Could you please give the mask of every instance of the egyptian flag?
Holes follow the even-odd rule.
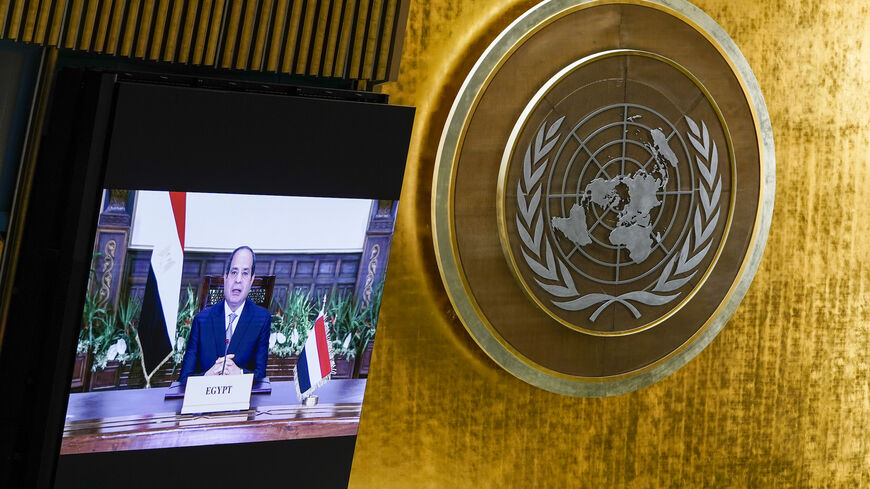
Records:
[[[333,358],[327,335],[324,310],[321,310],[314,324],[313,328],[309,331],[307,339],[297,362],[294,373],[297,396],[301,401],[310,396],[314,390],[320,387],[329,380],[334,367]]]
[[[153,236],[153,248],[140,318],[139,333],[146,369],[151,373],[158,365],[174,348],[182,273],[185,225],[186,192],[155,192],[155,205],[147,210],[154,218],[156,230]]]

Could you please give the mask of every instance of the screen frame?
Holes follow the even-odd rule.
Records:
[[[373,98],[336,90],[300,90],[296,87],[239,85],[238,91],[224,81],[212,84],[197,77],[162,77],[77,68],[57,72],[47,122],[41,136],[33,185],[28,202],[0,357],[0,379],[9,399],[1,405],[3,420],[17,420],[2,430],[3,480],[13,486],[54,487],[55,466],[60,477],[75,477],[78,485],[96,467],[105,475],[104,487],[110,487],[130,464],[113,462],[135,458],[143,468],[183,455],[190,469],[173,477],[197,483],[225,483],[228,475],[210,469],[214,459],[233,447],[233,457],[241,464],[262,467],[297,459],[301,466],[322,467],[314,455],[326,452],[347,463],[346,470],[325,470],[310,481],[323,481],[326,487],[346,486],[355,439],[295,440],[223,446],[192,447],[58,457],[77,337],[103,188],[173,190],[342,197],[399,200],[415,108],[362,101]],[[213,139],[215,124],[235,126],[240,134],[255,138],[260,157],[271,152],[275,156],[244,164],[249,174],[294,176],[292,185],[276,186],[280,178],[239,178],[239,164],[225,148],[242,142]],[[325,156],[314,171],[303,171],[287,159],[286,141],[276,140],[276,134],[295,130],[306,138],[295,142],[322,147]],[[143,159],[160,151],[182,151],[188,159],[181,164],[168,160],[160,169],[163,179],[155,182],[155,169],[129,157],[132,144],[140,144]],[[348,113],[357,118],[372,115],[380,122],[359,127],[334,123]],[[287,106],[308,106],[310,121],[286,121]],[[356,150],[353,171],[345,171],[352,160],[340,157],[347,148],[325,144],[337,137]],[[278,474],[257,470],[258,481],[285,481]],[[235,100],[221,115],[212,110],[221,98]],[[130,104],[130,94],[151,94],[147,104]],[[189,117],[182,117],[178,100],[192,102],[183,107]],[[265,111],[254,125],[251,111]],[[88,480],[86,487],[101,487],[101,481]],[[304,132],[305,126],[330,129]],[[191,125],[191,119],[201,118],[201,125]],[[38,310],[38,326],[32,326]]]

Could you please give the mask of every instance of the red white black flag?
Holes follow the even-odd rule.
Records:
[[[156,192],[155,205],[148,210],[156,217],[157,226],[154,233],[150,238],[153,246],[148,277],[144,294],[139,329],[139,335],[146,369],[150,372],[174,349],[183,263],[186,205],[186,192]]]

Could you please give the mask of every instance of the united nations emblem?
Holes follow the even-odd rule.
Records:
[[[485,351],[509,372],[541,388],[572,395],[599,396],[623,393],[653,383],[685,364],[715,337],[746,292],[763,250],[773,203],[774,148],[764,103],[751,71],[733,43],[710,18],[688,3],[677,1],[598,2],[550,0],[533,8],[500,34],[476,64],[460,90],[443,133],[435,174],[433,217],[436,250],[447,291],[464,325]]]
[[[621,335],[641,331],[657,324],[688,299],[714,263],[728,227],[732,182],[730,139],[715,101],[708,98],[701,83],[670,59],[643,51],[615,50],[588,56],[558,73],[537,93],[516,125],[510,141],[529,141],[520,149],[511,144],[504,155],[499,190],[504,199],[500,204],[499,223],[504,251],[528,295],[556,320],[571,328],[595,335]],[[566,83],[572,88],[563,99],[540,103]],[[674,96],[695,100],[689,114],[676,105]],[[577,87],[576,77],[591,78],[582,71],[593,72],[599,81]],[[659,87],[643,78],[655,72],[661,79]],[[537,113],[541,113],[536,128],[526,123]]]

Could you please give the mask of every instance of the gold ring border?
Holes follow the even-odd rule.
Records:
[[[716,22],[695,6],[684,0],[545,0],[520,16],[495,38],[477,61],[463,83],[449,112],[438,149],[433,177],[432,210],[433,243],[440,274],[450,301],[464,326],[481,349],[500,366],[521,380],[551,392],[582,397],[602,397],[627,393],[657,382],[686,364],[710,343],[730,317],[745,294],[761,260],[769,231],[773,209],[775,189],[775,153],[772,126],[760,87],[745,58],[733,41]],[[630,4],[650,7],[667,13],[685,22],[705,37],[726,61],[735,75],[746,97],[756,130],[761,172],[758,210],[747,254],[726,296],[703,326],[681,346],[666,356],[640,369],[612,377],[586,377],[569,375],[541,366],[524,356],[497,334],[480,309],[469,289],[455,245],[452,217],[453,187],[458,151],[464,141],[465,130],[484,90],[498,69],[522,43],[546,25],[569,13],[603,4]],[[449,144],[452,148],[452,154],[445,150]],[[447,199],[442,193],[447,187]]]
[[[558,72],[546,82],[532,98],[519,117],[509,137],[499,171],[496,204],[499,235],[503,253],[514,276],[527,296],[541,309],[559,323],[572,329],[589,335],[606,337],[631,335],[647,330],[663,322],[678,312],[700,289],[706,281],[718,261],[728,237],[732,222],[737,190],[736,173],[736,163],[731,135],[720,109],[705,86],[685,67],[671,59],[656,53],[632,49],[615,49],[592,54],[570,64]],[[518,271],[518,264],[511,248],[507,231],[505,200],[507,173],[508,167],[515,153],[516,139],[525,127],[529,116],[537,107],[554,85],[578,69],[596,61],[622,55],[635,55],[658,60],[675,68],[691,80],[700,90],[711,105],[724,130],[731,171],[731,192],[727,219],[722,237],[713,259],[698,283],[677,305],[662,316],[653,321],[632,329],[610,332],[592,330],[575,325],[554,314],[532,291],[528,284]]]

